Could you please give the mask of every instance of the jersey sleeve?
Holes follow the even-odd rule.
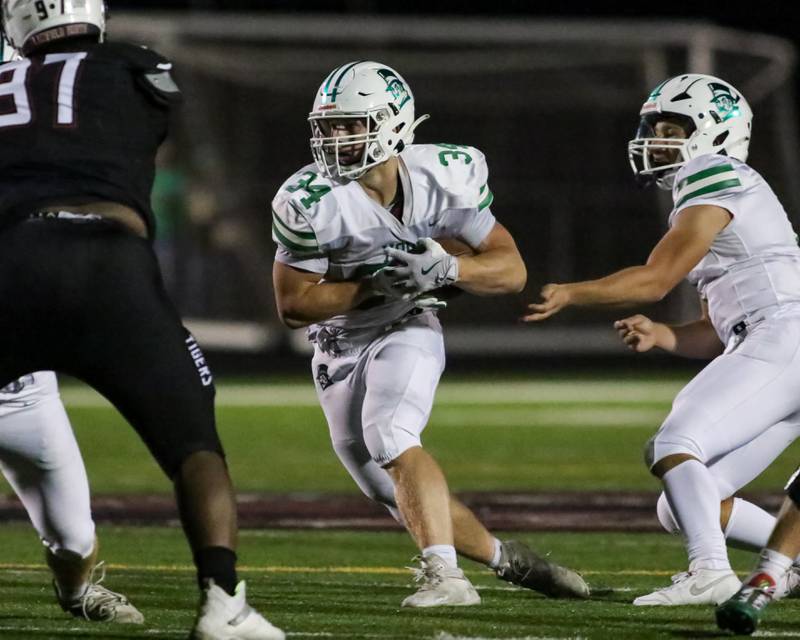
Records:
[[[443,166],[443,181],[451,191],[460,195],[464,206],[458,211],[458,215],[449,216],[446,233],[461,239],[474,248],[478,247],[491,231],[497,221],[490,208],[494,200],[494,196],[488,184],[488,167],[485,156],[481,151],[473,147],[461,147],[454,145],[436,145],[443,148],[438,153],[438,162]]]
[[[686,164],[677,175],[673,192],[674,202],[674,215],[691,206],[707,204],[727,209],[733,215],[737,215],[739,195],[745,190],[744,178],[738,170],[736,163],[727,157],[719,155],[707,155],[695,159]]]
[[[328,259],[319,244],[316,233],[309,219],[286,192],[279,192],[272,204],[272,237],[277,246],[275,260],[289,266],[306,271],[323,274],[328,271]]]
[[[115,43],[108,46],[113,47],[113,52],[124,58],[134,75],[137,85],[148,97],[161,106],[168,108],[182,101],[182,94],[173,76],[173,65],[169,60],[156,52],[143,46],[139,46],[125,43]]]

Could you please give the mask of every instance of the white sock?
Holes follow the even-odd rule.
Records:
[[[451,545],[433,545],[422,549],[422,556],[424,557],[435,554],[443,560],[447,566],[453,568],[457,567],[457,560],[455,548]]]
[[[498,569],[500,565],[500,562],[502,554],[502,545],[501,541],[497,538],[493,538],[494,550],[492,558],[488,565],[489,568],[494,569]]]
[[[758,552],[766,546],[770,535],[775,524],[776,518],[756,505],[739,498],[734,498],[731,514],[725,530],[725,536],[729,544],[735,547]]]
[[[753,586],[766,587],[773,587],[778,584],[785,574],[793,564],[794,560],[778,552],[766,547],[761,553],[758,565],[753,573],[747,578],[746,583]],[[772,581],[772,585],[765,584],[764,575],[768,576]]]
[[[668,502],[686,541],[690,570],[702,569],[731,570],[727,554],[725,538],[720,526],[720,498],[715,480],[705,465],[697,460],[692,459],[681,463],[667,472],[662,478]]]

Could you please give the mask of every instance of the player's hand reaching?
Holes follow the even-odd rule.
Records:
[[[529,312],[520,319],[525,322],[534,322],[544,320],[554,315],[570,304],[570,297],[567,285],[551,284],[544,285],[540,292],[541,302],[529,304],[527,308]]]
[[[455,283],[458,279],[459,265],[456,257],[447,253],[439,243],[430,238],[424,238],[417,241],[416,252],[412,253],[388,247],[385,253],[397,264],[380,269],[375,275],[374,283],[376,288],[386,294],[405,299],[415,298],[431,290]]]
[[[614,327],[625,344],[632,350],[640,353],[648,351],[657,345],[656,328],[656,324],[644,315],[639,314],[619,320],[614,323]]]

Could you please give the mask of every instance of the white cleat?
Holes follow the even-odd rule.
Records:
[[[401,606],[406,607],[424,608],[442,606],[470,606],[480,604],[481,598],[471,583],[465,576],[461,569],[448,567],[442,558],[434,554],[427,556],[414,558],[420,562],[420,568],[412,568],[415,573],[415,582],[421,583],[417,591],[404,599]]]
[[[62,600],[57,581],[52,582],[54,587],[58,601],[63,610],[78,618],[82,618],[95,622],[110,622],[126,624],[140,624],[144,622],[144,616],[136,607],[131,604],[125,596],[100,585],[105,577],[104,563],[100,562],[92,571],[89,583],[85,591],[81,596],[71,600]],[[92,582],[96,569],[101,569],[102,573],[98,580]]]
[[[232,597],[210,579],[209,584],[203,591],[203,598],[197,620],[190,636],[191,640],[285,640],[285,633],[274,626],[247,604],[245,582],[239,582]]]
[[[736,574],[729,570],[698,569],[694,571],[679,573],[672,577],[672,585],[635,599],[632,603],[637,606],[669,606],[692,605],[717,605],[727,600],[739,590],[741,583]]]
[[[777,583],[775,593],[772,599],[777,600],[785,598],[800,598],[800,565],[794,562],[782,579]]]

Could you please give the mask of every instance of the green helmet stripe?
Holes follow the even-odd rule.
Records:
[[[360,63],[362,61],[357,61],[341,67],[341,71],[335,81],[333,87],[334,91],[338,87],[344,76],[348,71]]]
[[[323,83],[324,85],[323,91],[328,94],[330,84],[332,80],[336,73],[342,67],[338,67],[332,71],[326,79],[327,80]]]

